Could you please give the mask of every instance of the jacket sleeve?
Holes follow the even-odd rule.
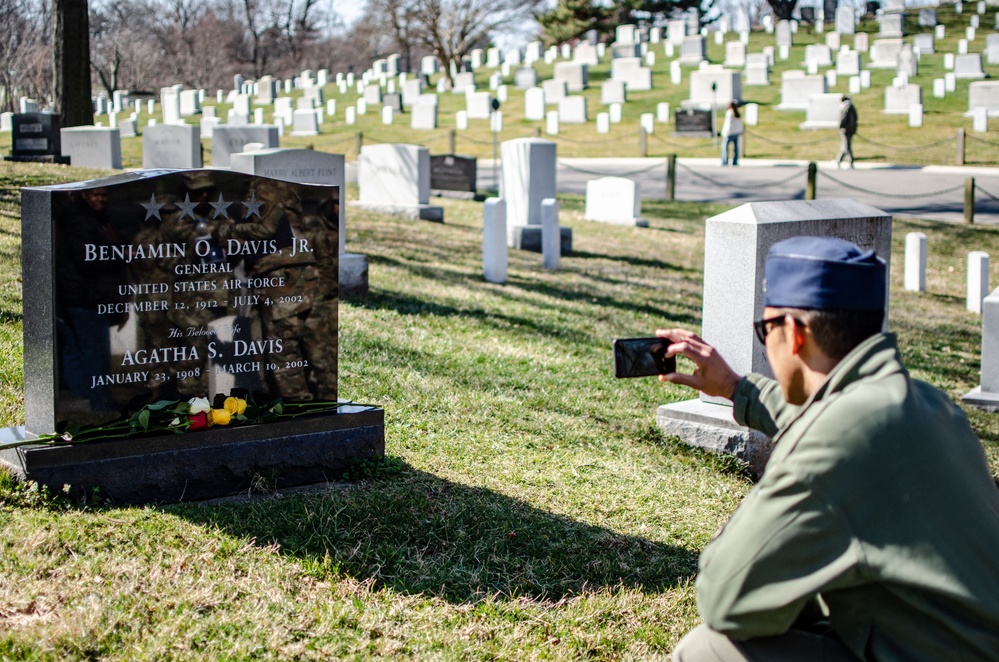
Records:
[[[798,415],[800,408],[785,401],[779,384],[774,380],[752,372],[741,380],[733,396],[733,415],[737,423],[757,430],[772,438],[782,428]]]
[[[789,629],[802,611],[820,591],[851,583],[861,554],[844,520],[812,487],[800,479],[784,464],[769,468],[763,480],[750,494],[718,535],[702,553],[697,583],[698,605],[702,618],[708,626],[737,640],[781,634]]]

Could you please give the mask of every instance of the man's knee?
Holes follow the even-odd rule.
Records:
[[[686,634],[674,649],[672,655],[673,662],[715,662],[744,661],[748,659],[728,637],[712,629],[705,624],[701,624]]]

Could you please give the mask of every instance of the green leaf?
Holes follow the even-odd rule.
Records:
[[[144,429],[142,430],[148,431],[150,419],[151,415],[149,409],[145,408],[138,413],[138,421],[139,425]]]
[[[161,400],[154,403],[145,406],[144,409],[151,411],[158,411],[177,404],[181,401],[175,400]]]

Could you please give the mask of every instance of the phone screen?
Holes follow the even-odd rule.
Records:
[[[675,372],[676,368],[675,357],[666,357],[667,350],[670,343],[669,339],[656,337],[644,338],[616,339],[613,342],[615,366],[615,377],[621,378],[651,376]]]

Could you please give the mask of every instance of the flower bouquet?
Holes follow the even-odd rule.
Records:
[[[89,426],[66,425],[64,429],[29,440],[20,440],[0,444],[0,450],[26,445],[78,443],[109,439],[124,439],[168,432],[180,434],[202,430],[217,426],[238,426],[264,423],[310,415],[336,412],[341,408],[355,403],[328,401],[286,402],[280,398],[270,398],[262,393],[252,396],[243,389],[234,389],[230,395],[218,394],[212,399],[205,397],[195,397],[188,400],[162,400],[147,404],[131,414],[105,424]],[[257,398],[264,400],[264,404],[258,404]]]

